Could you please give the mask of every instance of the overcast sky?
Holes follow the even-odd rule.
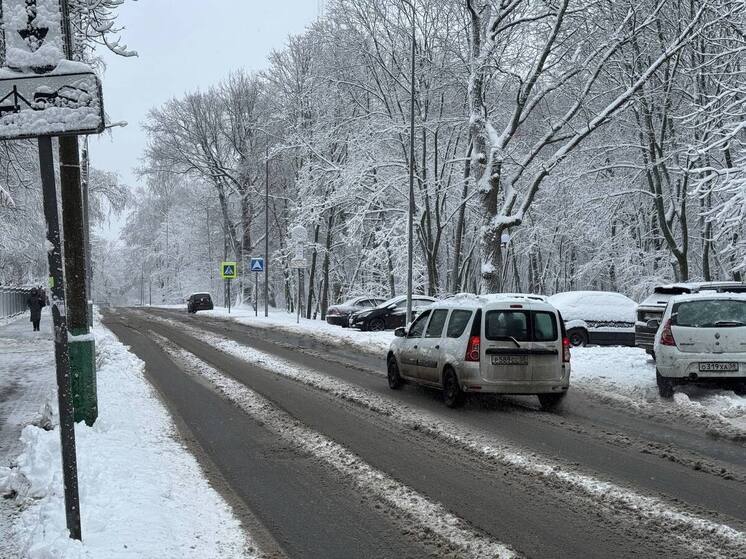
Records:
[[[132,169],[138,166],[146,140],[140,124],[149,109],[190,90],[210,87],[235,69],[259,70],[267,67],[267,55],[273,50],[282,49],[289,35],[302,32],[317,16],[319,0],[128,0],[122,9],[118,23],[127,28],[122,32],[123,42],[138,53],[138,58],[124,58],[104,53],[107,68],[103,82],[105,108],[111,122],[128,121],[127,128],[115,128],[99,138],[90,137],[91,165],[104,170],[117,171],[126,184],[134,186],[137,182]]]

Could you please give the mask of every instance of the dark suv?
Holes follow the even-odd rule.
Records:
[[[211,297],[210,293],[194,293],[187,298],[187,313],[195,313],[200,310],[213,310],[214,306]]]
[[[746,293],[746,283],[717,281],[719,282],[701,282],[681,283],[655,286],[653,293],[638,305],[635,327],[635,345],[643,349],[655,359],[653,347],[655,337],[668,303],[671,298],[677,295],[696,293],[703,291],[714,291],[720,293],[728,292],[737,293]]]

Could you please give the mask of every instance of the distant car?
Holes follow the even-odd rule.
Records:
[[[724,282],[699,282],[668,284],[656,286],[653,293],[639,304],[636,311],[635,334],[635,345],[643,349],[649,354],[655,358],[654,345],[654,339],[662,321],[662,317],[668,303],[673,296],[695,293],[705,290],[721,293],[729,292],[736,293],[746,293],[746,283],[738,282]]]
[[[349,319],[352,314],[361,310],[375,307],[385,301],[381,298],[365,296],[358,296],[350,299],[340,304],[329,307],[326,314],[326,319],[327,323],[344,327],[349,327]]]
[[[466,393],[521,394],[537,394],[542,408],[551,409],[560,404],[570,385],[570,348],[559,312],[541,296],[495,294],[482,296],[459,295],[434,304],[421,312],[408,329],[398,328],[387,355],[387,374],[389,387],[397,390],[405,381],[440,388],[447,406],[456,407],[462,403]]]
[[[213,302],[210,293],[193,293],[187,299],[187,313],[195,313],[201,310],[214,310]]]
[[[569,341],[573,347],[582,347],[587,345],[618,346],[635,346],[635,314],[638,303],[620,293],[597,291],[574,291],[556,294],[548,299],[549,303],[559,310],[564,320]]]
[[[656,356],[656,378],[660,397],[671,398],[675,385],[688,383],[703,384],[714,384],[734,389],[738,395],[746,395],[746,294],[737,294],[709,292],[680,295],[670,299],[662,318],[662,325],[655,336],[654,349]]]
[[[363,330],[380,331],[388,329],[394,329],[405,325],[407,300],[405,296],[399,296],[388,300],[371,309],[365,309],[352,314],[349,320],[350,326]],[[428,306],[437,300],[432,297],[420,295],[415,295],[412,299],[412,303],[413,315],[415,316],[420,308]]]

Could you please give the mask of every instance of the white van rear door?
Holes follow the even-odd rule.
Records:
[[[533,336],[531,344],[533,350],[530,359],[530,365],[532,372],[532,380],[538,381],[551,380],[560,380],[563,374],[562,365],[562,344],[561,329],[558,317],[555,312],[540,310],[531,311],[533,331]]]
[[[720,299],[698,299],[675,303],[672,312],[672,331],[674,339],[679,350],[685,353],[746,353],[746,300]]]

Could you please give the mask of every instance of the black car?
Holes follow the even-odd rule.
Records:
[[[388,329],[393,329],[405,325],[407,300],[405,296],[399,296],[388,300],[371,309],[367,309],[354,313],[350,318],[349,325],[362,330],[381,331]],[[416,295],[412,299],[412,304],[413,316],[417,314],[418,309],[427,306],[437,300],[428,296]]]
[[[187,298],[187,313],[195,313],[200,310],[213,310],[214,306],[211,297],[210,293],[194,293]]]
[[[385,299],[367,296],[359,296],[348,300],[340,304],[329,307],[326,314],[326,319],[327,323],[344,327],[349,327],[349,319],[352,314],[361,310],[375,307],[384,302]]]

